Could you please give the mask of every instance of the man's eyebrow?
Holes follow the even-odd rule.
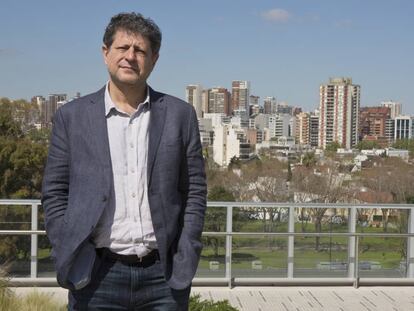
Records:
[[[125,42],[124,43],[120,43],[116,46],[119,47],[129,47],[133,46],[134,48],[135,49],[144,50],[144,47],[140,44],[133,44]]]

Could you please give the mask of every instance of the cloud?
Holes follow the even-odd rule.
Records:
[[[292,16],[291,15],[289,12],[283,9],[281,9],[276,8],[261,13],[262,18],[268,21],[279,23],[284,23],[290,20]]]

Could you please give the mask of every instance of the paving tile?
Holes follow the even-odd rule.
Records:
[[[211,299],[216,301],[226,299],[235,307],[242,311],[414,311],[414,287],[362,287],[358,289],[351,287],[334,287],[238,287],[231,289],[227,287],[193,287],[192,292],[200,295],[202,299]],[[60,288],[55,287],[51,288],[36,288],[41,292],[48,292],[63,303],[67,302],[67,291]],[[34,289],[32,288],[15,288],[13,289],[18,295],[23,295]]]

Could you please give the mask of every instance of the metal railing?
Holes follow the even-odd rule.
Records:
[[[414,205],[404,204],[364,204],[360,205],[350,204],[283,203],[220,202],[208,202],[208,207],[213,207],[226,209],[225,232],[203,232],[203,237],[221,237],[225,239],[224,270],[224,276],[214,277],[203,277],[197,276],[192,284],[199,285],[224,285],[230,287],[240,285],[352,285],[356,287],[363,285],[414,285]],[[287,271],[285,277],[236,277],[232,271],[233,237],[242,238],[287,238]],[[341,237],[348,239],[347,255],[348,259],[345,264],[347,272],[346,276],[338,277],[295,277],[295,238],[309,238],[315,238],[337,238]],[[406,239],[406,244],[404,263],[405,268],[401,277],[384,277],[368,278],[360,277],[360,266],[361,262],[359,258],[361,239],[366,237],[377,238],[393,238]],[[39,286],[57,286],[56,279],[52,277],[38,277],[38,237],[45,234],[45,230],[39,230],[39,208],[41,204],[39,200],[0,200],[0,209],[6,206],[26,206],[31,208],[30,230],[0,230],[0,236],[30,235],[30,277],[11,277],[11,284],[18,286],[34,285]],[[342,210],[347,218],[347,232],[295,232],[296,210],[303,209],[316,209],[320,208]],[[357,212],[360,208],[361,210],[372,209],[405,210],[407,214],[406,233],[367,233],[357,232]],[[254,210],[259,212],[263,208],[267,208],[287,211],[286,216],[287,228],[286,232],[238,232],[234,230],[233,222],[236,209],[241,212]],[[332,265],[332,261],[327,264]]]

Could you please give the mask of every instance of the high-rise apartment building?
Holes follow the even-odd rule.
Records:
[[[226,115],[230,115],[231,111],[230,104],[230,94],[226,88],[218,87],[217,88],[213,88],[209,89],[207,94],[208,102],[208,113],[221,113]]]
[[[359,132],[360,130],[359,138],[361,141],[365,137],[380,139],[385,137],[386,127],[386,120],[390,118],[390,108],[386,107],[360,107],[359,122]]]
[[[67,94],[49,94],[48,99],[45,103],[45,106],[44,121],[43,121],[46,127],[51,127],[54,114],[55,114],[58,107],[58,102],[65,102],[67,99]]]
[[[385,136],[388,142],[388,144],[392,144],[394,141],[395,127],[395,123],[394,119],[387,119],[386,122],[385,132]]]
[[[292,115],[293,109],[293,107],[288,105],[287,103],[283,102],[276,104],[276,113],[281,114],[287,114]]]
[[[233,127],[229,125],[222,125],[220,126],[214,127],[213,157],[214,161],[221,166],[226,166],[230,163],[232,158],[235,157],[243,161],[248,160],[252,157],[250,144],[247,139],[245,131]]]
[[[232,92],[231,96],[232,108],[233,111],[238,110],[245,111],[248,115],[249,111],[250,87],[250,82],[248,81],[242,81],[236,80],[238,81],[232,81]]]
[[[314,112],[316,113],[311,113],[310,116],[309,122],[310,132],[309,136],[310,144],[311,147],[316,147],[318,146],[319,130],[319,112],[317,111]]]
[[[287,137],[291,135],[290,131],[291,127],[291,116],[286,114],[274,114],[276,115],[271,115],[269,118],[269,124],[270,136],[271,138],[275,138],[282,137],[282,136]]]
[[[296,129],[295,138],[296,144],[300,144],[309,145],[310,143],[310,114],[305,112],[302,112],[296,115]]]
[[[260,111],[259,101],[260,97],[259,96],[251,95],[250,94],[250,98],[249,103],[250,101],[249,108],[249,116],[253,115],[253,114],[257,115]]]
[[[204,115],[208,113],[208,108],[209,102],[208,98],[209,90],[203,89],[201,97],[202,97],[201,101],[202,101],[201,107],[202,105],[203,118],[204,116]]]
[[[397,116],[394,120],[394,140],[403,139],[411,139],[413,136],[413,117],[406,115],[399,115],[401,116]]]
[[[319,109],[320,113],[319,124],[319,137],[318,144],[321,148],[325,149],[327,145],[333,142],[337,142],[345,148],[350,149],[358,143],[358,118],[360,103],[360,86],[352,84],[352,78],[331,78],[328,84],[320,85],[320,102]]]
[[[401,103],[392,101],[383,101],[382,103],[381,101],[381,106],[384,107],[390,108],[390,115],[391,119],[394,119],[402,114],[402,107]]]
[[[202,103],[202,99],[203,89],[201,85],[188,85],[186,88],[186,101],[191,104],[194,108],[196,112],[198,118],[202,118],[203,114]]]
[[[255,128],[259,129],[263,131],[264,131],[265,128],[269,128],[269,120],[271,116],[270,114],[260,114],[254,117],[255,123]]]
[[[250,96],[250,105],[252,106],[259,105],[259,101],[260,97],[259,96],[251,95]]]
[[[264,100],[264,114],[272,114],[276,113],[276,108],[277,102],[275,97],[265,97]]]

